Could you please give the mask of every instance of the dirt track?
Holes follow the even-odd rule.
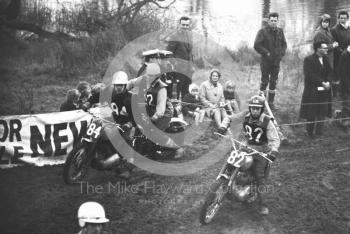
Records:
[[[76,210],[83,201],[94,200],[101,202],[106,208],[107,214],[111,221],[107,229],[112,233],[303,233],[349,233],[350,209],[350,172],[349,147],[350,135],[328,128],[326,137],[311,140],[304,137],[301,129],[296,129],[298,142],[281,148],[281,156],[272,168],[270,180],[274,190],[266,197],[272,213],[266,217],[260,217],[252,207],[248,208],[240,204],[231,203],[227,200],[212,224],[205,226],[199,224],[198,213],[206,191],[218,172],[222,162],[216,164],[205,170],[193,175],[180,177],[169,177],[154,175],[136,169],[132,180],[126,185],[115,178],[112,172],[105,173],[97,172],[90,173],[89,183],[78,186],[66,186],[61,179],[62,166],[42,167],[42,168],[27,166],[0,171],[1,187],[0,208],[1,206],[0,233],[74,233],[78,231],[76,216]]]

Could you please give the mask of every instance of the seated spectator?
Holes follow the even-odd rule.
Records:
[[[78,102],[80,95],[79,91],[76,89],[70,89],[72,90],[68,90],[65,101],[61,104],[60,109],[61,113],[63,111],[70,111],[79,109],[78,104]]]
[[[91,89],[91,95],[88,100],[88,101],[91,106],[92,107],[97,106],[99,103],[99,99],[101,91],[106,87],[104,83],[98,83],[94,85],[93,85]]]
[[[90,108],[90,103],[89,105],[88,99],[90,98],[91,94],[91,87],[90,83],[89,83],[85,81],[81,81],[77,86],[77,90],[80,92],[80,96],[78,104],[79,104],[79,108],[85,110],[89,108]]]
[[[209,80],[203,82],[200,86],[200,99],[202,103],[206,106],[206,115],[209,117],[214,119],[219,129],[218,130],[219,133],[224,134],[229,126],[230,120],[224,108],[225,102],[223,91],[223,86],[218,82],[221,77],[221,73],[216,69],[212,69],[209,76]]]
[[[200,100],[199,97],[199,87],[195,84],[192,83],[189,87],[189,93],[184,96],[183,101],[183,113],[186,115],[191,117],[195,119],[195,124],[198,125],[198,123],[203,122],[203,121],[205,114],[205,110],[202,109],[202,105]]]
[[[236,87],[235,83],[231,80],[230,80],[226,82],[224,86],[224,94],[225,102],[227,106],[227,113],[230,115],[240,112],[240,100],[238,95],[236,91]]]

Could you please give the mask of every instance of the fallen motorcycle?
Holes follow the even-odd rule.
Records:
[[[147,138],[143,132],[142,127],[139,126],[136,130],[134,135],[132,138],[132,147],[140,154],[151,159],[157,160],[172,159],[174,158],[176,150],[175,148],[165,147],[153,142]],[[177,117],[173,117],[170,122],[168,128],[164,131],[167,133],[179,133],[185,131],[186,127],[188,126],[187,122]]]
[[[115,149],[105,133],[105,129],[109,127],[113,129],[118,130],[122,133],[124,132],[119,125],[111,121],[106,120],[90,112],[89,112],[93,117],[81,139],[80,143],[78,143],[68,155],[64,164],[63,175],[64,182],[68,184],[75,184],[81,182],[87,175],[88,169],[91,168],[102,171],[107,170],[116,170],[117,172],[126,165],[126,161]]]
[[[250,203],[257,199],[257,195],[256,183],[250,169],[253,163],[253,155],[256,154],[266,158],[266,154],[257,151],[249,147],[230,137],[232,143],[233,149],[222,168],[214,183],[210,187],[203,205],[200,211],[200,215],[199,219],[201,224],[209,224],[218,212],[222,204],[225,197],[232,201],[234,201]]]

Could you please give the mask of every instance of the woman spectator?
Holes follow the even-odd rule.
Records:
[[[327,14],[323,14],[320,18],[319,24],[316,30],[313,42],[321,42],[319,41],[326,42],[326,43],[328,47],[328,52],[327,57],[330,63],[332,70],[333,68],[334,55],[333,50],[338,47],[338,42],[335,42],[330,30],[330,24],[331,16]]]
[[[212,69],[209,76],[209,80],[203,82],[200,86],[200,99],[202,103],[206,106],[206,115],[209,117],[214,119],[218,127],[218,133],[224,134],[229,126],[230,120],[227,115],[225,108],[224,110],[225,105],[225,101],[223,91],[223,86],[218,82],[221,77],[221,73],[216,69]]]

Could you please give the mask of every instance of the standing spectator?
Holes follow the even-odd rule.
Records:
[[[343,105],[342,112],[342,118],[349,118],[350,116],[350,39],[349,37],[347,44],[347,50],[343,52],[340,58],[339,64],[340,86],[340,95],[342,99],[343,103],[341,104]],[[341,122],[345,130],[349,129],[350,124],[350,120],[345,120]]]
[[[271,108],[274,109],[274,105],[275,91],[279,72],[280,68],[280,62],[285,53],[287,46],[286,40],[282,29],[277,26],[279,18],[279,13],[270,13],[268,17],[268,25],[259,30],[254,43],[254,47],[257,52],[262,55],[260,64],[261,70],[261,81],[260,90],[266,92],[267,85],[269,84],[268,102]]]
[[[333,96],[335,97],[337,96],[340,77],[339,72],[339,67],[338,67],[341,54],[346,50],[346,42],[350,36],[350,29],[347,23],[349,16],[348,12],[344,11],[340,11],[338,15],[338,24],[331,29],[331,32],[335,41],[339,43],[339,45],[334,51],[334,65],[335,75],[333,85]]]
[[[70,91],[69,89],[66,95],[66,100],[61,104],[60,109],[61,113],[63,111],[70,111],[79,109],[78,102],[80,96],[80,92],[76,89],[71,89]]]
[[[85,110],[91,107],[88,101],[91,95],[91,87],[90,83],[89,83],[85,81],[78,82],[77,89],[80,93],[79,104],[79,108]]]
[[[80,232],[77,234],[100,234],[104,233],[103,229],[103,224],[108,223],[110,219],[106,218],[105,211],[102,205],[96,202],[85,202],[79,207],[77,217],[78,215],[78,221],[81,228]]]
[[[190,28],[191,18],[184,16],[179,19],[180,28],[170,36],[167,40],[168,41],[167,50],[173,52],[174,57],[176,60],[175,67],[176,75],[176,79],[179,80],[179,85],[178,89],[181,94],[182,99],[188,92],[189,85],[192,83],[191,76],[192,78],[192,64],[193,60],[192,47],[193,47],[192,36]]]
[[[231,80],[230,80],[226,82],[224,86],[224,96],[226,104],[227,104],[228,112],[229,115],[240,112],[240,99],[236,91],[236,84]]]
[[[322,41],[323,41],[327,43],[328,49],[327,57],[330,63],[332,69],[333,69],[334,55],[333,50],[338,47],[338,42],[334,41],[334,39],[331,33],[330,28],[330,23],[331,19],[330,15],[326,14],[325,14],[320,17],[320,19],[319,26],[317,27],[313,42]]]
[[[201,102],[205,105],[206,109],[206,115],[210,118],[214,119],[218,127],[218,133],[222,134],[226,133],[227,129],[229,126],[230,120],[227,115],[225,108],[224,110],[225,102],[223,91],[223,86],[218,82],[221,77],[221,73],[216,69],[212,69],[209,76],[209,80],[203,82],[200,86],[200,98]]]
[[[305,118],[309,122],[316,121],[320,121],[324,120],[326,116],[331,117],[331,97],[330,76],[332,71],[331,66],[326,56],[327,54],[328,47],[326,42],[318,41],[313,43],[314,53],[306,57],[304,61],[304,76],[305,74],[304,90],[302,98],[300,114],[301,118]],[[307,133],[310,137],[314,135],[314,128],[316,135],[322,135],[323,126],[323,122],[319,122],[317,123],[312,123],[306,124]]]
[[[193,83],[189,86],[189,93],[184,96],[183,101],[183,111],[185,115],[193,117],[195,120],[196,125],[198,125],[198,123],[203,122],[203,121],[205,114],[205,110],[202,109],[202,104],[199,98],[199,86]]]

